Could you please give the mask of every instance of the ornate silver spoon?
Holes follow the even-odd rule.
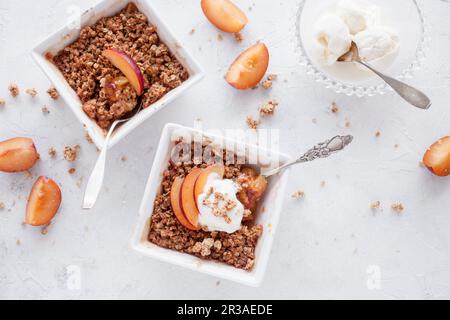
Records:
[[[265,177],[269,177],[276,174],[282,170],[290,166],[297,164],[314,161],[314,160],[322,158],[326,158],[333,154],[342,150],[347,146],[353,141],[353,136],[349,135],[344,136],[336,136],[331,139],[324,142],[318,144],[306,152],[306,153],[296,160],[285,164],[277,168],[270,170],[266,172],[262,172],[261,175]]]
[[[398,94],[405,100],[412,105],[418,108],[423,109],[427,109],[431,106],[431,102],[429,98],[421,91],[406,84],[400,81],[386,75],[373,68],[370,64],[361,60],[359,55],[359,51],[357,46],[353,41],[350,50],[339,58],[338,61],[343,62],[355,62],[359,64],[364,66],[373,72],[381,78]]]

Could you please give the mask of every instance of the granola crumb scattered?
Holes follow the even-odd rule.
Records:
[[[321,181],[320,185],[321,187],[325,187],[326,183],[325,181]]]
[[[90,144],[93,144],[93,141],[91,137],[88,132],[85,132],[85,137],[86,141]]]
[[[189,31],[189,35],[193,35],[194,34],[196,30],[194,28]]]
[[[303,199],[305,197],[305,193],[302,191],[301,190],[294,192],[291,196],[292,198],[297,199]]]
[[[331,105],[331,112],[334,113],[338,113],[339,111],[339,109],[336,103],[336,102],[333,101]]]
[[[45,236],[46,235],[48,234],[48,230],[47,227],[45,227],[41,229],[41,234]]]
[[[220,41],[224,40],[223,39],[223,35],[222,34],[218,34],[217,36],[217,40]]]
[[[262,87],[265,89],[270,89],[272,87],[273,81],[277,79],[277,75],[275,74],[269,74],[265,81],[262,83]]]
[[[381,136],[381,132],[379,131],[378,130],[375,134],[375,135],[377,138]]]
[[[83,181],[83,177],[80,177],[76,182],[76,186],[79,188],[81,188]]]
[[[70,168],[69,170],[68,168],[68,173],[72,175],[75,174],[76,170],[76,168]]]
[[[404,207],[402,203],[398,202],[397,203],[393,203],[391,206],[392,209],[398,213],[401,213],[404,209]]]
[[[240,43],[241,42],[243,41],[243,35],[239,32],[235,33],[234,32],[234,37],[236,41]]]
[[[372,201],[371,208],[372,210],[376,210],[380,209],[381,203],[380,201],[374,201],[373,203]]]
[[[76,159],[79,151],[81,147],[78,145],[72,146],[74,147],[65,146],[64,151],[64,157],[66,161],[70,162],[74,162]]]
[[[54,147],[50,147],[52,148],[49,148],[48,153],[49,156],[53,158],[55,158],[57,154],[57,152],[55,148]]]
[[[50,87],[47,91],[48,95],[54,100],[58,100],[59,98],[59,94],[56,88],[52,86],[53,87]]]
[[[262,106],[261,106],[260,110],[260,114],[263,116],[267,116],[272,115],[274,114],[275,108],[280,104],[275,100],[270,100],[270,101]]]
[[[45,116],[45,114],[49,114],[50,112],[50,111],[46,105],[44,105],[41,109],[42,112]]]
[[[6,103],[4,99],[0,98],[0,107],[5,106]]]
[[[16,241],[16,245],[20,246],[21,244],[21,243],[20,239],[17,239]]]
[[[253,119],[251,116],[248,116],[246,120],[246,122],[249,128],[254,129],[256,130],[260,124],[260,121],[258,120]]]
[[[18,96],[20,92],[19,87],[15,84],[11,84],[8,88],[12,97],[14,97],[14,98]]]
[[[28,88],[30,89],[26,89],[26,93],[32,97],[38,96],[37,95],[38,93],[36,88]]]
[[[126,156],[124,154],[121,158],[122,163],[123,162],[126,162],[128,160]]]
[[[4,202],[0,201],[0,210],[2,210],[6,207],[5,206]]]
[[[351,122],[347,120],[345,123],[345,127],[348,128],[351,126]]]

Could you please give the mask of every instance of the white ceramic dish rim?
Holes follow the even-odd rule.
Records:
[[[368,86],[360,85],[354,85],[342,82],[328,75],[316,67],[315,63],[308,56],[302,42],[300,32],[300,23],[302,11],[307,0],[297,0],[297,6],[296,13],[292,18],[291,25],[296,29],[292,31],[294,38],[292,42],[294,45],[294,51],[298,54],[299,64],[306,69],[306,73],[312,76],[316,82],[324,84],[326,88],[332,89],[337,93],[341,93],[350,96],[356,95],[357,97],[381,95],[393,90],[388,85],[380,80],[380,84]],[[429,44],[429,28],[422,8],[417,0],[410,0],[415,4],[421,23],[421,38],[416,50],[415,59],[395,78],[399,80],[404,80],[412,77],[415,71],[419,70],[422,64],[425,59]]]
[[[286,185],[290,170],[286,169],[276,177],[277,181],[270,181],[276,188],[270,188],[269,194],[265,194],[267,199],[272,191],[276,199],[273,205],[275,209],[270,212],[266,210],[262,219],[265,219],[263,235],[259,240],[257,245],[255,266],[252,271],[245,271],[216,261],[205,261],[191,255],[159,247],[147,241],[148,225],[153,209],[153,202],[160,189],[162,178],[161,174],[167,166],[169,149],[171,142],[171,136],[174,131],[179,129],[194,133],[199,133],[225,142],[230,141],[246,148],[253,148],[267,154],[267,150],[251,144],[244,144],[240,142],[191,128],[169,123],[164,127],[141,204],[139,212],[138,222],[131,243],[131,247],[138,252],[155,259],[203,273],[255,287],[261,284],[266,270],[275,233],[282,207]],[[269,151],[271,155],[279,157],[282,162],[291,160],[290,156],[277,152]]]
[[[150,1],[146,0],[103,0],[92,6],[81,15],[81,27],[94,24],[100,17],[110,16],[115,14],[123,8],[130,2],[134,2],[140,10],[148,17],[149,21],[157,27],[160,38],[167,45],[171,51],[188,70],[190,76],[188,80],[178,87],[168,93],[162,98],[141,112],[115,131],[110,141],[109,147],[112,147],[157,112],[162,109],[186,90],[202,79],[205,76],[199,64],[185,48],[180,43],[175,37],[168,27],[158,15],[153,8]],[[105,131],[98,126],[96,122],[89,118],[82,109],[82,104],[75,92],[66,81],[59,70],[45,56],[47,52],[54,54],[76,39],[80,30],[71,28],[71,24],[67,23],[66,25],[39,43],[32,51],[32,56],[38,65],[47,76],[58,91],[63,100],[71,109],[77,118],[82,124],[98,148],[102,149],[105,139]]]

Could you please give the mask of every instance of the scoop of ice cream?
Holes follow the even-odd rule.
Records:
[[[366,29],[379,23],[380,17],[380,8],[365,1],[361,0],[357,1],[353,0],[341,0],[336,7],[336,13],[344,22],[348,27],[352,36]]]
[[[235,182],[229,179],[222,179],[217,173],[213,173],[208,176],[207,182],[204,188],[203,193],[199,195],[197,201],[199,211],[198,224],[209,231],[219,231],[229,233],[234,233],[240,229],[244,213],[244,207],[240,201],[238,200],[236,195],[239,188]]]
[[[360,57],[364,61],[370,61],[378,59],[398,50],[399,44],[399,39],[397,35],[391,30],[387,28],[379,26],[376,26],[365,30],[355,35],[353,40],[356,44],[358,48]]]
[[[327,65],[335,64],[339,57],[348,52],[352,41],[349,28],[339,16],[332,14],[325,14],[315,23],[315,38],[323,51],[323,59]]]

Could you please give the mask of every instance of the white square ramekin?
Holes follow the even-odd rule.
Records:
[[[269,259],[272,244],[282,207],[289,170],[289,168],[270,178],[267,191],[259,207],[261,212],[257,213],[257,223],[263,225],[263,233],[258,242],[256,249],[256,256],[254,268],[250,271],[241,270],[219,262],[202,260],[194,256],[160,247],[148,241],[150,221],[154,206],[154,201],[161,189],[162,173],[167,169],[173,145],[172,138],[174,133],[182,132],[197,133],[215,139],[224,140],[227,146],[229,142],[239,145],[239,150],[246,150],[250,148],[267,155],[267,159],[275,159],[282,164],[292,159],[286,155],[265,150],[256,146],[245,144],[218,136],[174,124],[167,124],[163,131],[140,207],[138,222],[131,243],[133,249],[143,254],[159,260],[207,274],[251,286],[259,286],[262,282]]]
[[[115,131],[110,141],[109,147],[113,146],[133,130],[154,114],[165,106],[203,77],[203,73],[199,65],[196,61],[181,45],[170,31],[168,27],[156,13],[152,7],[150,0],[104,0],[84,12],[80,18],[80,24],[81,28],[93,24],[101,18],[115,15],[130,2],[134,2],[140,11],[147,16],[149,22],[157,27],[157,31],[160,38],[169,48],[171,52],[175,55],[188,71],[190,76],[188,80],[178,87],[168,93],[162,98],[147,108],[143,110],[129,121]],[[32,56],[56,88],[60,95],[72,110],[75,115],[84,126],[98,148],[102,148],[105,140],[105,131],[98,126],[96,122],[89,118],[82,109],[82,104],[76,93],[70,86],[56,66],[46,57],[49,54],[53,56],[65,47],[77,39],[81,29],[74,29],[69,22],[67,25],[43,41],[33,49]]]

